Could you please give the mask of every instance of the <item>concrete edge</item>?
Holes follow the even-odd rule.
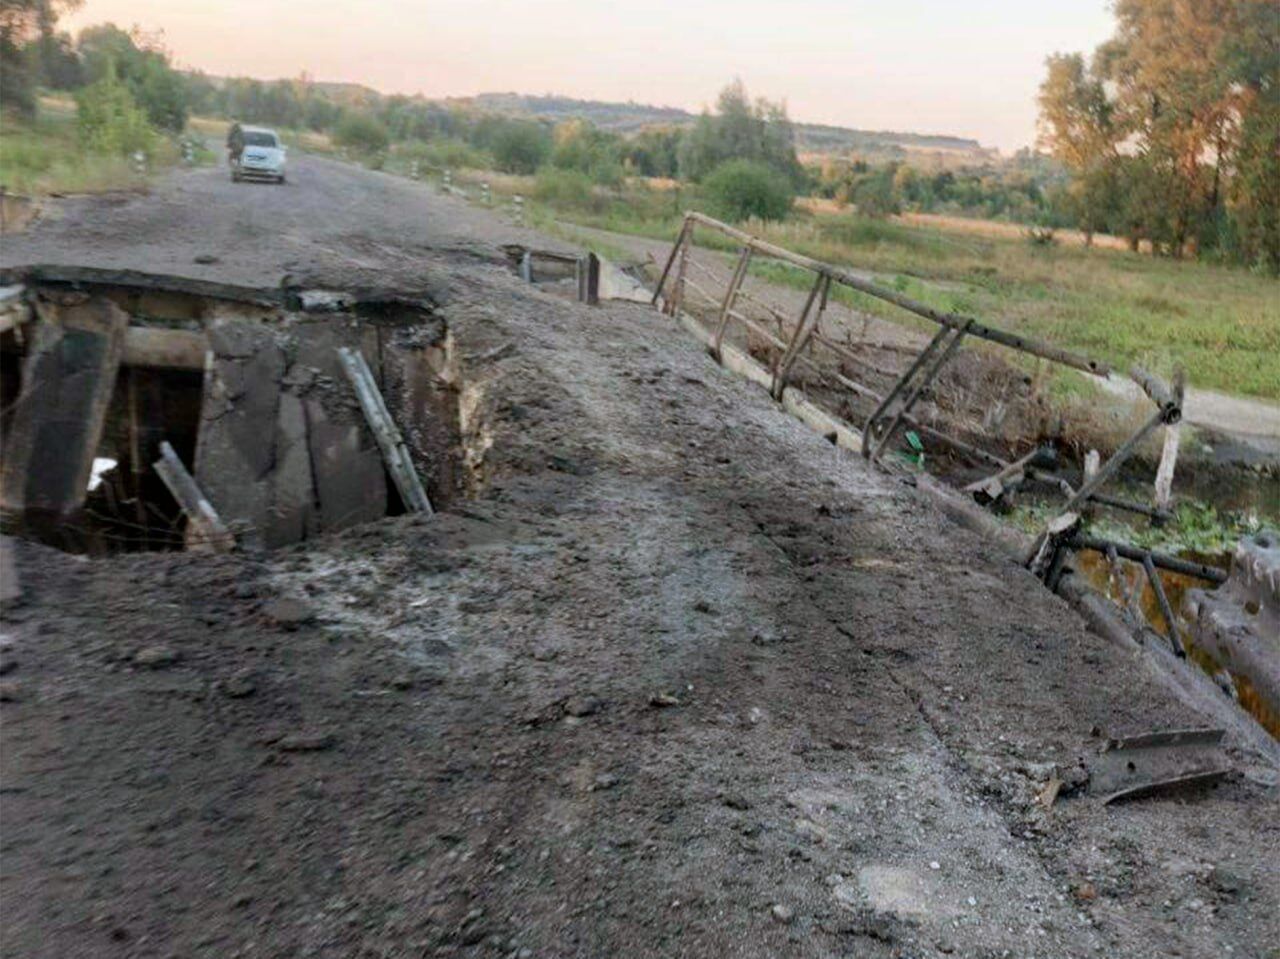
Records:
[[[170,274],[156,274],[130,269],[117,269],[61,264],[32,264],[22,266],[0,267],[0,285],[49,283],[88,284],[111,286],[128,286],[151,291],[178,293],[244,302],[272,307],[285,305],[284,290],[278,287],[250,287]]]

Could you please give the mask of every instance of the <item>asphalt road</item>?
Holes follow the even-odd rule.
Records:
[[[722,370],[669,319],[634,303],[588,308],[517,281],[495,244],[537,238],[416,184],[302,157],[287,187],[232,185],[222,169],[179,173],[147,197],[66,201],[3,251],[4,262],[90,263],[263,286],[306,271],[321,284],[440,285],[442,317],[455,340],[470,433],[483,440],[476,497],[431,517],[394,517],[268,554],[134,554],[94,562],[19,543],[25,602],[3,609],[3,856],[0,860],[4,952],[17,956],[615,957],[844,957],[1270,957],[1280,937],[1280,804],[1274,772],[1246,751],[1231,754],[1237,773],[1209,792],[1105,808],[1077,787],[1105,736],[1204,724],[1203,716],[1155,683],[1129,651],[1108,645],[1025,571],[946,519],[910,485],[839,451],[781,411],[764,392]],[[284,624],[272,610],[281,597],[308,612]],[[1036,798],[1056,779],[1064,788],[1050,809]]]
[[[349,286],[393,284],[410,287],[424,283],[425,255],[495,258],[499,242],[539,242],[543,247],[564,245],[515,228],[502,213],[473,210],[462,200],[438,196],[432,186],[318,157],[297,154],[289,159],[287,184],[232,182],[225,165],[180,171],[160,180],[147,195],[118,194],[47,201],[38,220],[22,234],[7,238],[0,250],[0,266],[52,263],[113,268],[135,267],[144,262],[148,270],[251,286],[277,286],[286,274],[300,281]]]

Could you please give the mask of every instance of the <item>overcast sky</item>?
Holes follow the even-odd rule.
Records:
[[[729,80],[740,75],[753,95],[786,100],[792,119],[866,128],[965,135],[1008,151],[1034,141],[1035,93],[1046,56],[1056,51],[1090,50],[1112,32],[1108,0],[647,0],[635,3],[586,0],[88,0],[67,25],[72,29],[103,21],[161,31],[178,64],[216,74],[293,78],[305,70],[317,79],[359,82],[385,92],[446,96],[502,91],[642,102],[698,110]]]

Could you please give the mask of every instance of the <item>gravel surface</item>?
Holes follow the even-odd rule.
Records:
[[[1102,736],[1202,723],[1025,573],[946,520],[910,486],[832,448],[711,361],[668,320],[638,305],[586,308],[516,282],[494,247],[523,238],[501,220],[404,182],[302,157],[284,189],[229,184],[221,170],[177,175],[150,197],[69,202],[4,250],[5,262],[87,262],[270,286],[302,272],[320,284],[430,285],[458,344],[471,412],[493,440],[478,473],[482,494],[432,518],[392,518],[274,553],[132,555],[92,561],[18,543],[25,598],[4,610],[1,670],[4,954],[13,956],[974,957],[1274,957],[1280,937],[1280,802],[1274,772],[1236,753],[1237,774],[1207,793],[1104,807],[1078,787]],[[1065,785],[1050,810],[1035,798],[1053,778]]]

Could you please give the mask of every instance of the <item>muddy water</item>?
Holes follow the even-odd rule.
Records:
[[[1188,656],[1209,675],[1217,678],[1228,677],[1233,685],[1240,705],[1264,726],[1270,734],[1280,740],[1280,716],[1271,711],[1257,694],[1248,678],[1228,669],[1202,648],[1191,642],[1191,624],[1183,615],[1187,590],[1207,588],[1207,584],[1198,579],[1167,571],[1161,571],[1162,582],[1179,627],[1181,636],[1189,643]],[[1075,568],[1097,589],[1122,607],[1131,603],[1162,636],[1169,636],[1169,626],[1162,613],[1157,599],[1141,568],[1137,564],[1122,562],[1122,577],[1114,575],[1105,557],[1092,551],[1083,551],[1076,555]],[[1226,569],[1230,568],[1230,554],[1208,555],[1184,552],[1182,558]]]

